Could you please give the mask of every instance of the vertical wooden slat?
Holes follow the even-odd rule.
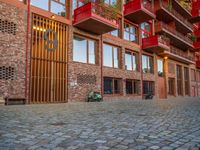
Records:
[[[32,19],[33,25],[37,28],[32,29],[32,52],[31,57],[32,55],[31,62],[31,103],[39,103],[60,102],[66,102],[66,69],[67,65],[66,64],[67,60],[66,45],[67,40],[66,25],[58,22],[41,17],[34,14]],[[46,29],[51,29],[57,33],[58,46],[56,50],[52,51],[48,51],[44,46],[48,43],[44,39],[44,33]],[[49,35],[49,40],[53,40],[55,38],[52,32]],[[48,45],[52,48],[53,44]]]

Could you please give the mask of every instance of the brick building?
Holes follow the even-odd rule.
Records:
[[[193,12],[200,9],[200,2],[193,2],[192,11],[190,6],[186,7],[178,0],[135,0],[123,2],[119,0],[89,1],[90,0],[43,0],[42,2],[38,0],[0,0],[0,96],[5,97],[25,97],[28,103],[43,103],[85,101],[89,91],[93,90],[102,93],[104,100],[115,99],[142,99],[149,93],[153,93],[155,98],[166,99],[171,97],[184,96],[200,96],[200,90],[200,59],[198,51],[200,47],[199,41],[199,15]]]

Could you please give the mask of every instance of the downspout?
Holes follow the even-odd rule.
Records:
[[[100,64],[101,66],[101,89],[102,101],[103,99],[103,94],[104,96],[103,90],[104,86],[103,79],[103,35],[101,35],[100,40],[100,51],[101,55],[100,53],[101,60],[100,58],[101,62]]]
[[[140,45],[139,58],[140,65],[141,79],[141,92],[142,100],[144,98],[143,93],[143,76],[142,63],[142,36],[140,35],[142,35],[140,27],[140,24],[139,26],[139,40],[140,38],[139,42],[141,46]]]
[[[26,103],[30,102],[28,100],[28,68],[29,70],[28,63],[28,54],[29,44],[29,40],[30,26],[30,0],[27,0],[27,28],[26,43],[26,75],[25,79],[26,77],[25,82],[25,93]]]

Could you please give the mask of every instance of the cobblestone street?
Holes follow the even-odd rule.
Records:
[[[153,149],[170,150],[174,149],[181,150],[188,150],[186,149],[196,150],[200,150],[200,99],[189,98],[187,99],[151,101],[117,101],[94,103],[80,103],[58,104],[31,105],[19,106],[0,106],[0,150],[17,149],[21,150],[26,149],[42,149],[46,150],[50,149],[57,150],[67,149],[72,150],[76,149],[85,150],[93,149],[94,150],[102,150],[111,149],[115,150],[132,149]]]

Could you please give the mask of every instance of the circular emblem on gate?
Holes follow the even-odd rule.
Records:
[[[45,31],[44,36],[44,40],[46,41],[45,45],[45,49],[47,49],[49,51],[53,51],[57,49],[58,43],[57,37],[57,33],[51,29],[49,29]],[[50,33],[51,34],[53,35],[52,39],[49,38]]]

